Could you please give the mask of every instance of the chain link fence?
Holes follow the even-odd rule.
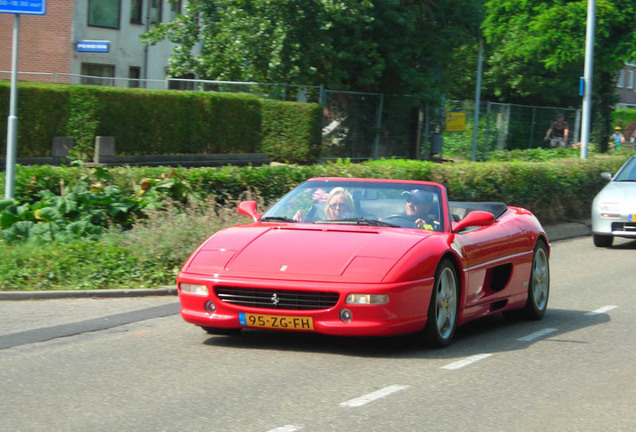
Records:
[[[581,110],[569,108],[533,106],[487,102],[481,103],[476,140],[474,127],[475,111],[474,101],[443,101],[436,107],[422,103],[411,96],[328,90],[321,86],[309,86],[268,83],[221,81],[173,78],[154,80],[55,73],[39,73],[19,72],[20,80],[72,84],[84,84],[178,90],[247,93],[276,100],[318,103],[324,106],[322,160],[345,158],[356,160],[387,158],[429,159],[433,157],[446,157],[487,160],[488,154],[496,150],[506,150],[550,147],[550,142],[544,140],[546,132],[559,113],[563,113],[569,126],[569,144],[579,142]],[[458,114],[463,118],[463,127],[449,129],[446,124],[450,116]],[[9,79],[10,71],[0,71],[0,79]]]

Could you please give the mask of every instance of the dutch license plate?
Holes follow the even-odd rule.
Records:
[[[239,321],[242,326],[251,327],[277,329],[301,330],[314,331],[313,321],[313,317],[295,316],[283,316],[263,314],[239,313]]]

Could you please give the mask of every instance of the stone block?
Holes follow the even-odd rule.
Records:
[[[68,157],[69,153],[73,146],[73,139],[70,137],[54,137],[52,142],[51,157]]]

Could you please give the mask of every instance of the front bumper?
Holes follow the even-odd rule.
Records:
[[[197,277],[192,278],[180,277],[180,282],[207,285],[209,293],[207,296],[195,295],[178,291],[181,305],[180,313],[184,320],[197,326],[227,329],[252,328],[246,325],[241,325],[240,314],[260,314],[290,317],[312,317],[314,332],[328,335],[349,336],[382,336],[411,333],[419,331],[424,327],[433,285],[433,278],[400,284],[343,284],[306,282],[249,280],[203,280]],[[283,292],[287,290],[300,291],[327,291],[340,293],[335,305],[326,309],[302,310],[254,307],[233,304],[221,300],[215,293],[215,288],[219,286],[252,289],[256,287]],[[345,298],[352,293],[388,294],[390,298],[388,303],[383,305],[362,305],[346,304]],[[340,318],[342,309],[351,311],[351,319],[345,322]],[[211,300],[216,308],[212,314],[205,310],[205,303]],[[308,331],[306,330],[272,329],[276,331]]]
[[[593,209],[592,214],[592,232],[595,234],[616,236],[617,237],[636,238],[636,215],[632,214],[628,214],[620,212],[614,213],[614,216],[610,217],[605,216],[599,209]]]

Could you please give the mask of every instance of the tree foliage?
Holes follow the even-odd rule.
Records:
[[[452,68],[453,59],[448,54],[471,38],[475,40],[481,17],[481,1],[458,0],[222,0],[190,0],[183,15],[178,16],[175,21],[156,25],[145,37],[146,42],[153,43],[167,39],[177,44],[170,66],[172,76],[194,75],[202,79],[247,81],[309,85],[324,85],[332,89],[409,93],[432,98],[443,80],[449,77],[444,72]]]
[[[543,0],[488,0],[486,4],[486,16],[483,26],[484,32],[490,44],[488,63],[489,82],[497,96],[507,102],[520,102],[562,106],[566,104],[579,106],[581,99],[578,93],[579,77],[583,75],[585,51],[587,9],[587,0],[568,1],[564,0],[549,1]],[[616,77],[624,62],[636,58],[636,4],[631,0],[597,0],[594,57],[594,80],[593,85],[596,140],[603,149],[609,135],[609,116],[614,102]]]

